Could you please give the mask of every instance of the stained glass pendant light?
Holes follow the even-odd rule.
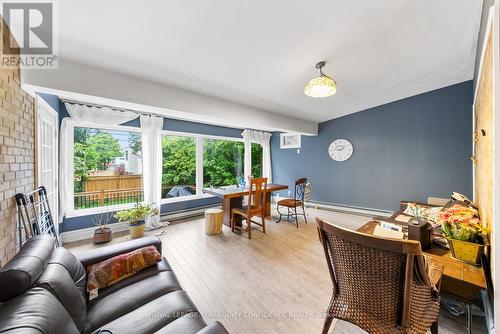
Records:
[[[323,73],[322,69],[325,65],[324,60],[316,64],[316,68],[320,70],[320,76],[312,79],[307,83],[305,87],[304,92],[307,96],[314,97],[326,97],[334,95],[336,92],[336,88],[337,84],[335,80],[328,76]]]

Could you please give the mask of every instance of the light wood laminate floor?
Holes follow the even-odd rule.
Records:
[[[302,219],[298,230],[293,223],[282,222],[276,225],[276,218],[267,222],[267,233],[256,232],[252,233],[252,240],[248,240],[245,235],[237,235],[224,226],[222,235],[208,237],[204,232],[204,218],[200,217],[176,222],[161,230],[150,233],[166,232],[159,236],[163,242],[163,255],[168,259],[184,288],[189,294],[208,323],[219,319],[231,333],[321,333],[325,310],[331,297],[331,284],[322,248],[319,241],[314,218],[320,216],[342,226],[355,229],[367,222],[369,217],[359,216],[328,211],[309,209],[307,226]],[[443,309],[440,321],[440,333],[464,333],[463,319],[452,316]],[[330,333],[363,333],[365,332],[344,321],[336,321],[332,326]],[[87,241],[64,245],[76,253],[96,247]],[[474,317],[473,333],[485,333],[484,317]],[[130,237],[123,235],[114,237],[113,243],[124,241]]]

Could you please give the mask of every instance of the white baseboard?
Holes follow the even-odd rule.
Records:
[[[306,202],[305,205],[306,207],[334,211],[361,215],[373,217],[373,216],[377,216],[390,217],[395,213],[393,211],[383,210],[374,209],[370,208],[354,207],[335,204],[333,203],[311,202]],[[272,196],[272,201],[275,202],[280,199],[283,199],[283,197]]]
[[[85,228],[61,233],[60,236],[61,241],[63,244],[92,238],[94,233],[95,227],[88,227],[90,228]],[[202,215],[206,209],[210,207],[214,207],[214,205],[210,205],[191,210],[175,212],[168,214],[161,215],[161,221],[171,221],[197,216]],[[108,225],[112,230],[113,233],[120,232],[128,230],[128,224],[123,222]]]

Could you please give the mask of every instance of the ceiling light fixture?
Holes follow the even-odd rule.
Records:
[[[316,68],[320,70],[320,76],[310,80],[306,85],[304,89],[305,95],[312,97],[326,97],[331,96],[335,94],[337,85],[336,81],[331,78],[323,73],[322,69],[325,65],[325,61],[322,61],[316,64]]]

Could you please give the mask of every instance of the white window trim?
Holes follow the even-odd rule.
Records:
[[[215,197],[209,194],[203,193],[203,140],[208,139],[223,140],[239,142],[244,142],[243,138],[229,137],[225,136],[209,135],[187,132],[176,131],[166,130],[162,130],[162,136],[171,136],[188,137],[196,139],[196,195],[178,197],[170,198],[162,198],[160,202],[161,204],[165,204],[199,199]]]
[[[136,133],[140,135],[141,131],[140,128],[121,125],[116,126],[112,125],[103,126],[85,122],[81,122],[75,123],[73,120],[68,123],[69,132],[71,133],[70,138],[67,138],[70,149],[69,160],[71,180],[67,180],[67,184],[69,185],[69,192],[73,200],[71,201],[69,210],[66,214],[67,218],[92,215],[127,209],[135,206],[135,203],[131,203],[115,205],[84,209],[75,210],[74,205],[74,128],[89,128],[113,131],[123,131]]]
[[[196,195],[168,198],[162,198],[159,204],[165,204],[214,197],[213,195],[203,193],[203,140],[208,139],[223,140],[239,142],[244,142],[243,138],[232,137],[185,132],[179,131],[163,130],[161,135],[189,137],[195,138],[196,142]],[[69,182],[71,198],[74,198],[74,127],[90,128],[115,131],[124,131],[128,132],[141,133],[140,127],[134,127],[121,125],[113,126],[101,126],[91,123],[70,121],[68,125],[71,135],[67,140],[70,147],[70,172],[71,179]],[[70,208],[66,214],[66,218],[85,216],[122,210],[133,207],[136,203],[121,204],[117,205],[75,210],[73,200],[70,205]]]

